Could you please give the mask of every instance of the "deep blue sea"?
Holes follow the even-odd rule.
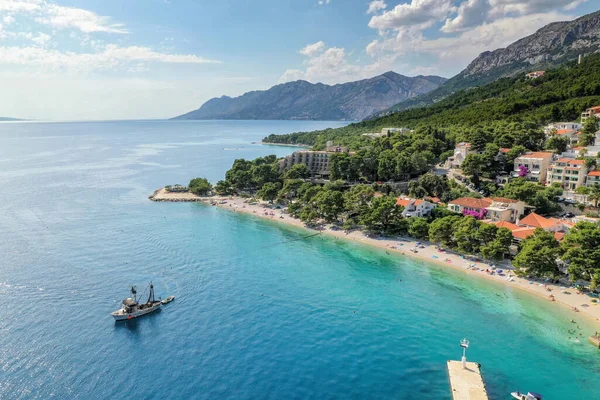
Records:
[[[460,358],[459,340],[466,336],[471,342],[467,359],[480,363],[491,399],[509,399],[510,390],[542,392],[546,399],[600,399],[600,353],[582,340],[569,339],[570,315],[553,303],[455,271],[387,255],[380,250],[322,237],[302,239],[306,231],[200,204],[150,202],[146,197],[164,184],[187,183],[191,177],[204,176],[214,182],[222,177],[234,159],[293,152],[292,148],[251,144],[267,135],[341,125],[327,122],[226,122],[144,121],[136,122],[46,123],[0,123],[0,399],[451,399],[445,361]],[[175,295],[177,299],[157,313],[132,322],[115,323],[110,315],[135,283],[141,292],[152,279],[160,296]],[[592,329],[582,321],[577,321],[585,336]]]

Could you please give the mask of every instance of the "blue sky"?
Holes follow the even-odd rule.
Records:
[[[391,70],[407,75],[432,74],[450,77],[457,73],[482,51],[503,47],[553,21],[569,20],[600,8],[593,0],[240,0],[0,0],[0,116],[58,120],[95,119],[160,118],[173,116],[196,108],[209,98],[225,94],[235,96],[250,90],[265,89],[277,83],[300,79],[331,84],[366,78]]]

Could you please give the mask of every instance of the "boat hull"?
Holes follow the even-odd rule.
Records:
[[[153,312],[159,309],[162,305],[159,301],[158,303],[146,308],[139,310],[137,310],[131,313],[128,313],[121,309],[112,313],[111,314],[116,321],[122,321],[129,320],[143,316]]]

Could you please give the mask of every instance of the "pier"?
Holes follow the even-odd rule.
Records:
[[[462,361],[448,361],[447,364],[450,380],[450,384],[452,392],[453,400],[488,400],[488,396],[485,387],[481,373],[479,364],[472,362],[466,362],[466,368],[463,368]]]

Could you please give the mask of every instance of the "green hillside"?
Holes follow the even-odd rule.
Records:
[[[385,127],[402,127],[415,128],[429,126],[444,130],[453,136],[468,136],[471,131],[500,125],[507,126],[517,122],[519,126],[538,126],[554,121],[573,121],[578,119],[582,110],[591,106],[600,104],[600,55],[594,55],[587,58],[579,65],[572,63],[560,68],[547,71],[544,77],[533,80],[528,79],[524,76],[512,78],[503,78],[484,86],[456,93],[431,106],[406,110],[383,117],[349,125],[347,127],[310,132],[301,132],[284,135],[271,135],[265,138],[265,142],[278,143],[307,144],[321,149],[328,140],[355,148],[368,144],[370,140],[360,134],[379,131]]]

